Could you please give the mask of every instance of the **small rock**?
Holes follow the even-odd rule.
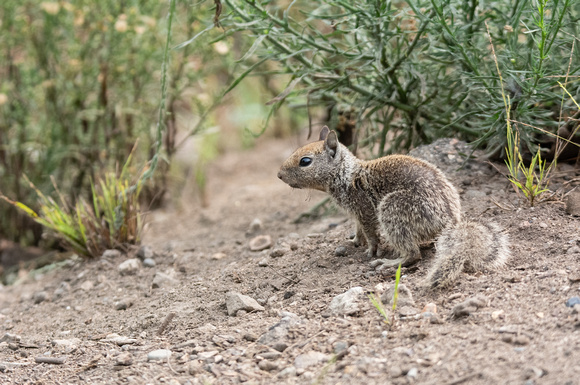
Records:
[[[243,339],[250,342],[254,342],[259,338],[256,335],[249,333],[245,334],[244,333]]]
[[[276,346],[278,351],[283,347],[282,343],[287,346],[286,342],[290,331],[304,326],[306,322],[295,315],[285,315],[278,323],[270,327],[267,332],[262,335],[257,341],[260,344],[272,347]]]
[[[347,255],[347,248],[344,246],[340,246],[335,249],[334,254],[337,257],[343,257]]]
[[[219,352],[216,350],[212,350],[214,351],[210,351],[200,352],[198,354],[198,358],[202,360],[207,360],[217,355],[218,355]]]
[[[290,247],[289,247],[283,246],[285,247],[278,247],[274,249],[270,252],[270,256],[273,258],[277,258],[281,257],[285,254],[291,251]]]
[[[71,289],[71,287],[69,283],[67,282],[61,282],[61,283],[57,289],[55,290],[54,295],[55,298],[60,298],[69,293]]]
[[[172,353],[171,350],[167,349],[158,349],[148,353],[147,358],[148,361],[153,361],[166,360],[170,357]]]
[[[143,265],[148,268],[151,268],[156,266],[156,263],[154,259],[150,258],[145,258],[143,261]]]
[[[580,216],[580,191],[578,190],[574,190],[568,194],[566,201],[566,213],[570,215],[576,216]]]
[[[270,235],[260,235],[255,237],[249,241],[249,247],[251,251],[261,251],[270,248],[272,245],[272,239]]]
[[[259,218],[254,218],[250,224],[248,228],[247,233],[248,235],[252,235],[258,233],[262,228],[263,227],[262,222]]]
[[[212,260],[220,260],[226,257],[226,254],[221,252],[217,252],[219,253],[215,253],[209,258]]]
[[[569,255],[572,254],[580,254],[580,247],[575,245],[567,249],[566,253]]]
[[[469,298],[453,307],[451,312],[451,316],[457,318],[464,316],[468,316],[474,312],[478,309],[486,306],[486,299],[482,297],[478,296],[476,297]]]
[[[258,363],[258,366],[261,370],[270,372],[278,369],[278,365],[275,363],[271,361],[267,360],[263,360]]]
[[[141,261],[140,260],[136,258],[132,258],[127,260],[118,265],[118,270],[121,275],[134,275],[139,270],[141,265]]]
[[[119,346],[127,345],[129,344],[133,344],[137,342],[137,339],[133,339],[125,336],[121,336],[116,333],[112,333],[108,335],[104,338],[99,341],[105,342],[114,343]]]
[[[342,294],[335,296],[332,300],[329,306],[329,310],[334,314],[339,315],[351,315],[359,312],[360,308],[359,303],[364,293],[363,287],[355,287],[350,289],[346,292]]]
[[[279,352],[266,352],[264,353],[260,353],[258,357],[260,357],[265,360],[275,360],[281,357],[281,353]]]
[[[143,260],[147,259],[148,258],[152,258],[154,257],[154,253],[151,247],[146,245],[142,245],[137,252],[136,256],[140,259]]]
[[[398,291],[397,306],[410,306],[414,307],[415,303],[411,292],[409,288],[404,284],[398,284]],[[392,304],[394,296],[395,285],[390,285],[385,291],[381,297],[382,302],[385,304]]]
[[[348,342],[344,341],[335,341],[333,345],[333,349],[334,353],[338,355],[339,354],[342,352],[347,350],[349,346]]]
[[[274,343],[272,346],[273,349],[279,352],[281,352],[285,351],[288,347],[289,346],[285,343],[281,342],[277,342],[278,343]]]
[[[295,367],[294,366],[290,366],[280,371],[277,375],[277,377],[283,378],[286,377],[294,377],[297,375],[297,371]]]
[[[539,225],[540,228],[546,229],[548,226],[545,222],[540,222]]]
[[[133,305],[134,301],[130,298],[125,298],[127,299],[123,299],[115,303],[115,309],[118,310],[125,310],[129,308]]]
[[[166,273],[156,272],[152,283],[152,288],[157,288],[170,287],[175,286],[179,284],[179,280],[175,279],[174,276],[175,272],[172,270],[170,270]]]
[[[265,258],[263,259],[258,262],[258,266],[263,267],[267,267],[268,265],[268,259]]]
[[[416,308],[411,306],[398,306],[397,308],[397,312],[402,316],[406,317],[410,317],[418,314],[419,312],[420,311]]]
[[[80,287],[83,291],[88,292],[92,290],[94,286],[94,282],[88,280],[84,282],[80,285]]]
[[[116,357],[116,365],[127,366],[128,366],[132,365],[133,361],[133,357],[131,353],[127,352],[123,352]]]
[[[569,298],[566,302],[566,306],[569,307],[573,307],[578,304],[580,304],[580,297],[576,296]]]
[[[104,251],[101,257],[102,258],[114,259],[119,258],[121,257],[121,253],[119,250],[113,249],[109,249]]]
[[[236,292],[227,292],[226,295],[226,306],[229,316],[236,316],[240,310],[251,311],[264,311],[265,309],[260,305],[252,298],[241,294]]]
[[[400,366],[395,365],[390,367],[389,373],[392,378],[397,378],[402,376],[403,375],[403,371]]]
[[[410,379],[415,379],[418,375],[418,368],[414,367],[411,367],[407,373],[407,377],[412,378]]]
[[[69,349],[70,350],[78,348],[79,345],[80,347],[81,341],[79,338],[73,338],[71,339],[62,339],[52,340],[51,343],[54,347],[65,348]]]
[[[329,360],[329,356],[323,353],[315,351],[309,351],[311,352],[304,353],[297,356],[294,364],[297,369],[304,369],[316,365],[320,363],[326,362]]]
[[[48,299],[48,293],[45,291],[39,291],[41,292],[36,292],[33,297],[34,304],[38,304]]]
[[[433,313],[437,313],[437,308],[436,304],[432,303],[427,303],[429,304],[426,304],[422,311],[422,313],[428,312]]]
[[[21,340],[21,336],[14,334],[9,333],[5,333],[0,339],[0,343],[5,342],[11,343],[20,342]]]

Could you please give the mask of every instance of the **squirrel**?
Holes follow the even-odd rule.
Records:
[[[353,241],[356,247],[366,242],[368,247],[367,253],[370,258],[381,258],[382,250],[379,246],[381,239],[391,246],[397,258],[393,260],[381,259],[377,261],[385,266],[412,265],[421,259],[420,244],[437,238],[434,265],[427,276],[427,286],[433,288],[448,286],[456,281],[463,270],[471,272],[502,267],[510,256],[508,235],[495,223],[478,223],[462,220],[460,199],[457,191],[440,170],[429,162],[405,155],[390,155],[370,161],[360,160],[338,141],[336,133],[324,126],[320,133],[319,140],[299,148],[282,164],[277,177],[293,188],[321,190],[327,193],[356,220],[356,235]]]

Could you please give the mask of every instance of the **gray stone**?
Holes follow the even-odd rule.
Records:
[[[262,221],[258,218],[254,218],[250,224],[248,228],[247,233],[248,235],[252,235],[258,233],[262,228]]]
[[[154,257],[154,253],[151,247],[146,245],[142,245],[137,252],[137,254],[136,254],[139,259],[144,260],[148,258],[152,258]]]
[[[351,315],[356,313],[360,311],[360,302],[363,296],[364,292],[363,287],[355,287],[350,289],[346,292],[335,297],[333,299],[330,304],[329,309],[333,314],[340,315]]]
[[[48,293],[45,291],[39,291],[41,292],[36,292],[33,297],[34,304],[38,304],[48,299]]]
[[[263,267],[267,267],[268,265],[268,259],[265,258],[263,259],[258,262],[258,266]]]
[[[127,352],[124,352],[117,356],[115,361],[117,366],[118,365],[124,366],[128,366],[132,365],[133,361],[133,357],[131,353]]]
[[[418,368],[414,367],[411,367],[407,373],[407,377],[412,378],[410,379],[415,379],[418,375]]]
[[[306,321],[303,320],[295,315],[287,315],[282,318],[278,323],[269,328],[269,330],[260,337],[257,342],[260,344],[265,345],[272,347],[276,346],[281,347],[279,344],[284,344],[287,346],[287,339],[290,329],[295,329],[306,324]]]
[[[580,297],[576,296],[569,298],[566,302],[566,306],[569,307],[573,307],[578,304],[580,304]]]
[[[570,215],[576,216],[580,216],[580,192],[579,190],[575,190],[571,192],[567,195],[566,202],[566,213]]]
[[[62,297],[70,292],[71,288],[70,284],[67,282],[61,282],[61,283],[54,293],[54,298],[60,298]]]
[[[486,298],[479,296],[469,298],[462,302],[454,306],[451,312],[451,316],[457,318],[464,316],[467,316],[474,312],[478,309],[486,306]]]
[[[277,374],[277,377],[283,378],[286,377],[293,377],[297,376],[297,371],[295,367],[293,366],[291,366],[284,369]]]
[[[338,257],[343,257],[347,255],[347,248],[344,246],[340,246],[335,249],[334,255]]]
[[[14,334],[9,333],[5,333],[0,339],[0,343],[5,342],[11,343],[20,342],[21,340],[21,336]]]
[[[229,316],[237,316],[238,311],[243,310],[250,312],[253,311],[264,311],[265,309],[260,305],[253,298],[241,294],[236,292],[227,292],[226,295],[226,306]]]
[[[154,259],[150,258],[147,258],[143,260],[143,265],[146,267],[151,268],[156,266],[156,263]]]
[[[261,251],[270,248],[273,244],[272,239],[270,235],[260,235],[256,237],[255,237],[249,241],[249,247],[251,251]]]
[[[296,357],[294,364],[297,369],[304,369],[316,365],[320,363],[326,362],[330,359],[328,355],[320,352],[314,351],[309,351],[311,352],[303,353]]]
[[[83,291],[88,292],[92,290],[94,286],[94,282],[89,280],[88,280],[84,282],[80,285],[80,287]]]
[[[291,251],[291,248],[288,246],[282,246],[274,249],[270,252],[270,256],[273,258],[277,258],[281,257],[285,254]]]
[[[263,360],[258,363],[258,367],[262,370],[270,372],[278,369],[278,365],[275,363],[271,361],[265,360]]]
[[[133,258],[125,261],[119,264],[118,269],[119,273],[122,275],[133,275],[137,273],[141,266],[141,262],[139,259]]]
[[[148,353],[147,358],[148,361],[155,361],[166,360],[170,357],[172,353],[171,350],[167,349],[158,349]]]
[[[166,273],[158,272],[154,276],[152,284],[152,288],[160,288],[171,287],[175,286],[179,284],[179,280],[174,278],[175,272],[172,270],[168,270]]]
[[[579,254],[580,252],[580,247],[576,246],[578,245],[574,245],[567,249],[566,253],[569,254]]]
[[[397,306],[410,306],[415,307],[415,302],[413,298],[412,294],[409,288],[404,284],[398,284],[398,291]],[[392,304],[394,296],[395,285],[393,284],[387,288],[381,297],[382,302],[386,305]]]
[[[109,249],[104,251],[101,257],[104,258],[113,259],[121,257],[121,253],[119,250],[113,249]]]
[[[133,339],[125,336],[121,336],[116,333],[112,333],[108,335],[107,334],[106,338],[100,340],[100,341],[105,342],[113,343],[119,346],[127,345],[129,344],[133,344],[137,342],[137,339]]]
[[[125,298],[115,303],[115,309],[118,310],[125,310],[129,308],[133,305],[134,302],[133,299],[129,298]]]

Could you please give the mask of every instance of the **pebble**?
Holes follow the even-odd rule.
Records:
[[[226,295],[226,306],[228,315],[232,316],[236,316],[238,312],[242,310],[248,311],[264,311],[265,309],[256,301],[252,298],[241,294],[236,292],[227,292]]]
[[[580,191],[576,190],[574,190],[568,194],[566,201],[566,213],[570,215],[576,216],[580,216]]]
[[[420,311],[416,308],[412,306],[408,306],[406,305],[404,306],[399,306],[397,307],[397,311],[401,316],[406,317],[410,317],[418,314],[419,312]]]
[[[83,291],[88,292],[92,290],[94,286],[94,282],[89,280],[88,280],[84,282],[80,285],[80,287]]]
[[[255,342],[258,338],[255,334],[247,333],[248,334],[244,334],[243,339],[250,342]]]
[[[340,246],[335,249],[334,254],[337,257],[343,257],[347,255],[347,248],[344,246]]]
[[[250,224],[248,228],[247,233],[248,235],[252,235],[257,233],[261,230],[263,226],[262,221],[258,218],[254,218]]]
[[[270,256],[273,258],[277,258],[281,257],[292,250],[291,249],[289,246],[284,246],[282,247],[278,247],[274,249],[270,252]]]
[[[275,360],[281,357],[281,352],[267,352],[263,353],[260,353],[259,356],[260,357],[265,360]]]
[[[346,292],[342,294],[335,296],[332,300],[329,306],[330,312],[336,315],[351,315],[356,313],[360,311],[360,302],[363,296],[364,292],[363,287],[353,287]]]
[[[107,342],[114,343],[119,346],[127,345],[129,344],[133,344],[137,342],[137,339],[133,339],[125,336],[121,336],[116,333],[112,333],[108,335],[105,338],[100,340],[102,342]]]
[[[143,260],[148,258],[152,258],[154,257],[154,253],[152,248],[151,247],[146,245],[142,245],[137,252],[136,255],[139,259]]]
[[[451,312],[451,316],[457,318],[464,316],[468,316],[479,308],[486,307],[486,299],[480,296],[469,298],[462,302],[454,306]]]
[[[573,307],[578,304],[580,304],[580,297],[576,296],[569,298],[566,302],[566,306],[569,307]]]
[[[217,252],[219,253],[214,253],[210,258],[210,260],[220,260],[226,257],[226,254],[221,252]]]
[[[260,235],[253,238],[249,241],[249,247],[251,251],[261,251],[270,248],[273,244],[272,239],[270,235]]]
[[[67,282],[61,282],[61,283],[57,289],[55,290],[54,295],[55,298],[60,298],[69,293],[71,289],[71,287],[69,283]]]
[[[202,352],[198,353],[198,358],[202,360],[207,360],[213,357],[218,355],[219,352],[216,350],[212,350],[214,351],[210,351]]]
[[[565,252],[570,255],[571,254],[579,254],[580,252],[580,247],[575,245],[568,248],[569,249]]]
[[[123,352],[116,357],[116,365],[127,366],[129,366],[133,364],[133,357],[131,353],[127,352]]]
[[[175,273],[173,270],[168,270],[168,273],[156,272],[152,284],[152,289],[158,288],[171,287],[179,284],[179,281],[173,277]]]
[[[143,260],[143,265],[146,267],[151,268],[156,266],[156,263],[154,259],[150,258],[147,258]]]
[[[113,249],[109,249],[104,251],[101,257],[102,258],[114,259],[119,258],[121,257],[121,253],[119,250]]]
[[[171,350],[167,349],[158,349],[148,353],[147,358],[148,361],[162,360],[166,360],[170,357],[172,353]]]
[[[418,375],[418,368],[414,367],[411,367],[407,373],[407,377],[412,378],[410,379],[415,379]]]
[[[323,353],[315,351],[312,351],[298,355],[295,359],[294,366],[298,369],[304,369],[318,364],[323,362],[327,362],[329,360],[329,356]]]
[[[295,367],[294,366],[290,366],[280,371],[277,375],[277,377],[283,378],[286,377],[294,377],[297,375],[297,371]]]
[[[82,341],[78,338],[73,338],[71,339],[60,339],[52,340],[51,343],[54,347],[63,348],[65,348],[69,350],[73,350],[79,347]]]
[[[290,331],[304,326],[307,322],[294,315],[287,315],[282,318],[278,323],[270,327],[267,332],[262,335],[257,341],[259,344],[266,345],[271,347],[275,346],[281,349],[282,345],[281,344],[286,344],[286,340]]]
[[[278,369],[278,365],[275,363],[271,361],[265,360],[263,360],[258,363],[258,366],[261,370],[270,372]]]
[[[347,350],[349,346],[348,342],[344,341],[337,341],[333,343],[333,350],[335,354],[339,354],[342,352]]]
[[[263,259],[258,262],[258,266],[263,267],[267,267],[268,265],[268,259],[265,258]]]
[[[413,298],[412,294],[410,290],[407,286],[403,284],[398,284],[398,291],[397,306],[410,306],[415,307],[415,302]],[[395,285],[390,285],[385,291],[381,297],[382,302],[386,305],[392,303],[394,297],[394,293]]]
[[[429,304],[426,304],[422,311],[422,313],[428,312],[433,313],[437,313],[437,308],[436,304],[432,303],[427,303]]]
[[[115,303],[115,310],[125,310],[129,308],[133,305],[134,301],[130,298],[125,298],[127,299],[123,299]]]
[[[281,352],[285,351],[288,347],[289,346],[285,343],[281,342],[277,342],[278,343],[274,343],[272,346],[273,349],[279,352]]]
[[[45,291],[39,291],[41,292],[36,292],[33,296],[33,298],[34,304],[38,304],[48,299],[48,293]]]
[[[118,265],[118,270],[121,275],[134,275],[139,270],[141,265],[141,261],[140,260],[136,258],[126,260]]]
[[[9,333],[5,333],[0,339],[0,343],[4,342],[11,343],[17,342],[21,341],[21,336],[14,334]]]

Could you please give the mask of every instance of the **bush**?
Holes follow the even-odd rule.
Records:
[[[71,0],[54,1],[4,0],[0,9],[0,58],[0,177],[2,181],[0,192],[11,199],[35,208],[36,194],[23,179],[25,174],[42,194],[49,194],[53,189],[50,176],[72,206],[83,195],[88,202],[93,200],[90,181],[102,179],[126,160],[137,138],[142,138],[136,161],[142,164],[155,152],[154,144],[160,93],[160,82],[168,9],[167,2],[152,0],[134,2]],[[193,118],[185,127],[193,133],[200,127],[196,125],[213,101],[200,99],[191,89],[200,86],[208,74],[222,70],[221,58],[213,56],[213,49],[200,43],[172,53],[167,99],[167,114],[161,117],[164,130],[162,159],[169,160],[175,151],[179,109],[186,110]],[[0,205],[0,233],[7,238],[28,242],[39,239],[40,232],[30,233],[30,222],[9,205]],[[196,33],[200,25],[197,14],[186,2],[178,2],[173,31],[174,41],[181,41]],[[161,161],[153,192],[144,190],[149,200],[164,193],[168,164]]]
[[[367,147],[377,156],[406,149],[447,135],[464,138],[486,149],[489,154],[501,155],[506,145],[506,112],[484,22],[489,25],[508,93],[511,97],[511,118],[526,124],[518,127],[522,144],[535,154],[538,145],[553,141],[552,136],[559,132],[573,133],[578,115],[573,104],[558,86],[557,81],[568,81],[566,86],[575,98],[579,95],[580,49],[571,49],[579,34],[580,3],[568,0],[549,2],[545,0],[487,1],[483,10],[480,2],[458,0],[432,1],[321,0],[282,2],[277,1],[225,0],[220,23],[224,27],[223,40],[237,31],[251,37],[254,45],[242,56],[249,68],[239,78],[262,71],[289,77],[286,89],[272,101],[272,112],[287,100],[297,106],[331,108],[334,124],[345,111],[353,117],[359,130],[359,144]],[[276,72],[264,67],[265,62],[279,63]]]

